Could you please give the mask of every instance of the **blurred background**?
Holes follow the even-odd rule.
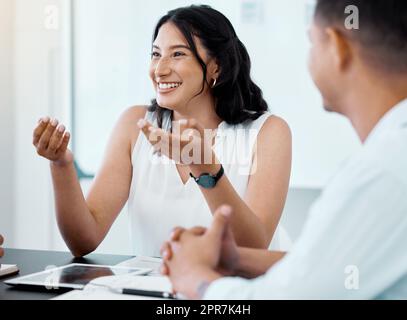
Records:
[[[310,205],[343,161],[359,147],[359,142],[350,125],[344,118],[323,111],[319,94],[308,75],[307,66],[308,39],[307,29],[312,19],[314,2],[305,0],[250,0],[196,1],[174,0],[168,1],[102,0],[0,0],[0,233],[6,237],[5,247],[48,250],[67,250],[59,233],[55,219],[52,188],[48,161],[38,157],[32,144],[32,132],[39,118],[46,115],[56,118],[67,125],[73,136],[71,147],[75,155],[85,194],[101,161],[109,134],[121,112],[130,106],[149,103],[154,94],[148,75],[153,28],[160,17],[170,9],[191,4],[208,4],[224,13],[232,22],[251,56],[253,65],[253,78],[262,89],[273,113],[284,118],[289,124],[293,133],[293,169],[290,192],[282,223],[287,233],[286,241],[294,241],[299,235]],[[104,253],[132,254],[126,208],[97,252]]]

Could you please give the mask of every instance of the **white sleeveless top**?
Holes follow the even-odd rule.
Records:
[[[132,154],[132,165],[133,169],[132,180],[128,204],[133,251],[134,255],[151,256],[160,256],[160,249],[164,241],[167,241],[173,228],[179,226],[187,228],[198,226],[209,227],[213,216],[200,189],[192,178],[184,185],[178,172],[175,162],[163,156],[154,155],[153,148],[144,135],[140,132]],[[254,121],[248,121],[242,124],[233,126],[223,122],[218,128],[214,149],[218,159],[224,165],[225,173],[238,194],[243,198],[246,192],[250,172],[252,168],[253,153],[258,134],[265,122],[272,115],[267,113]],[[147,112],[145,119],[157,127],[157,120],[154,113]],[[163,129],[169,131],[171,127],[171,120],[168,115],[163,121]],[[276,243],[278,236],[275,235],[272,247],[276,250],[280,249]]]

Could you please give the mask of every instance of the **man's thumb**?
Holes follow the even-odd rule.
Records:
[[[208,230],[207,235],[211,240],[216,241],[220,241],[223,237],[225,231],[228,226],[229,221],[232,213],[232,208],[229,206],[221,206],[215,213],[213,221],[211,226]]]

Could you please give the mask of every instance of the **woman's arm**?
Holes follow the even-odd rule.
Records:
[[[63,238],[74,256],[83,256],[95,250],[102,241],[127,200],[130,188],[132,171],[131,158],[132,135],[138,136],[139,131],[136,124],[139,119],[144,117],[146,109],[134,107],[128,110],[122,114],[113,131],[106,150],[103,163],[92,185],[87,198],[84,197],[73,162],[73,156],[66,162],[51,161],[51,170],[54,189],[57,220]],[[45,152],[41,152],[44,157],[49,158]]]
[[[257,147],[254,156],[254,169],[249,180],[247,192],[243,199],[239,196],[226,176],[222,178],[214,189],[207,189],[201,188],[203,194],[213,214],[219,206],[225,204],[230,205],[233,209],[232,228],[236,241],[239,246],[254,248],[268,248],[279,222],[284,207],[289,185],[291,169],[292,146],[290,129],[282,119],[275,117],[270,117],[264,125],[258,136]],[[198,176],[203,173],[217,174],[221,165],[198,165],[194,164],[189,166],[193,175]]]
[[[264,274],[272,267],[283,258],[287,254],[284,252],[270,251],[262,249],[238,248],[238,254],[239,256],[236,268],[235,269],[236,276],[238,276],[250,279],[258,277]]]

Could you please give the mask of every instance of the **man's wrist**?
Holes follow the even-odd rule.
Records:
[[[246,273],[245,267],[243,263],[244,259],[242,259],[242,254],[243,256],[245,252],[245,248],[239,247],[237,249],[237,255],[234,267],[234,276],[243,277],[245,277]]]
[[[203,299],[204,296],[206,292],[209,287],[213,282],[222,278],[221,274],[209,269],[197,269],[194,273],[194,277],[196,280],[197,284],[195,290],[194,290],[192,298],[198,300]]]

